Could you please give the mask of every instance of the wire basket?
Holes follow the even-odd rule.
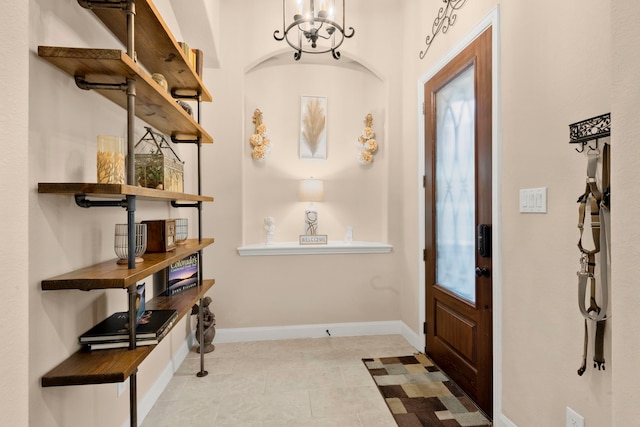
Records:
[[[115,224],[115,234],[114,249],[118,259],[117,264],[128,264],[128,224]],[[139,263],[143,262],[142,254],[145,252],[147,244],[147,224],[135,223],[135,262]]]

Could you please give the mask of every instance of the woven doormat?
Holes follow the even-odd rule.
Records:
[[[491,426],[491,422],[482,414],[471,400],[422,353],[411,356],[362,359],[376,383],[399,427],[421,427],[425,426],[434,427],[468,427]]]

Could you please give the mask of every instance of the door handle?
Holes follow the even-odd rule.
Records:
[[[475,272],[476,276],[479,277],[490,277],[490,270],[486,267],[476,267]]]

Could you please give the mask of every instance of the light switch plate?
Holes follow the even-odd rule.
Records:
[[[545,187],[538,188],[522,189],[520,191],[520,204],[519,202],[520,213],[547,213],[547,188]]]
[[[585,427],[584,417],[583,417],[569,407],[566,407],[566,427]]]

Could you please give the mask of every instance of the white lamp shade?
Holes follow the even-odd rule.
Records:
[[[298,197],[300,201],[313,202],[320,202],[324,200],[324,190],[323,181],[318,179],[307,179],[300,181],[299,186]]]

